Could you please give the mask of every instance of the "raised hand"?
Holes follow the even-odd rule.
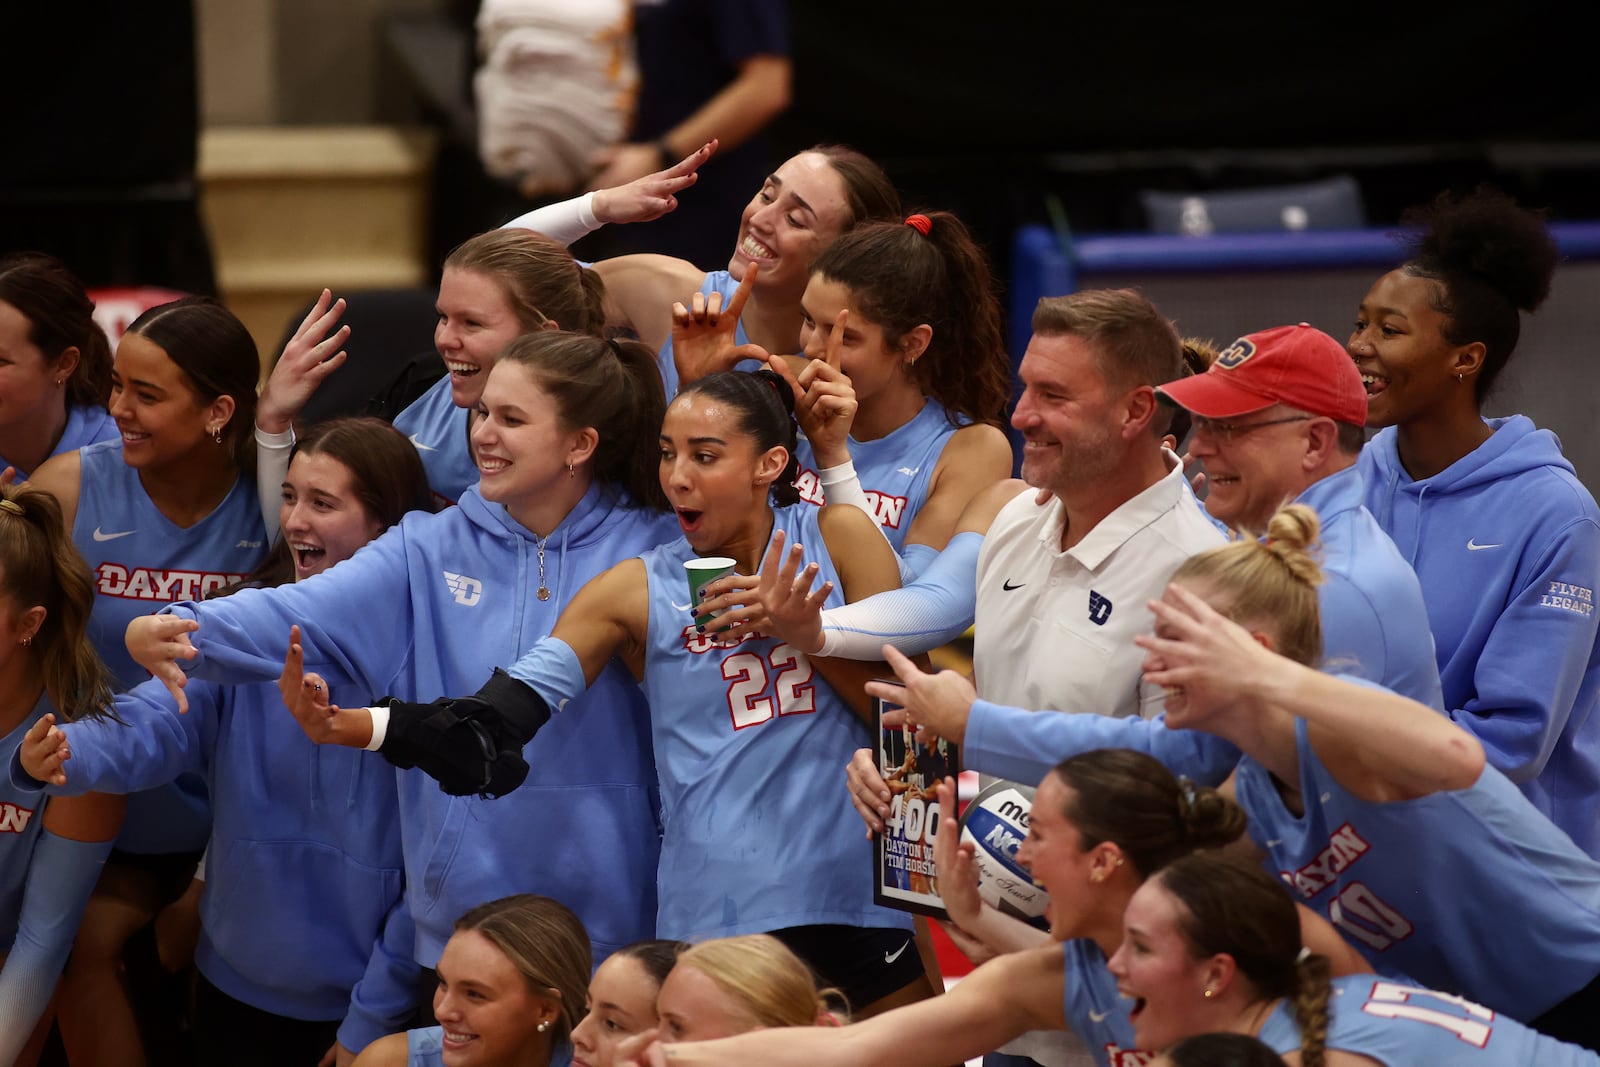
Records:
[[[812,589],[819,568],[816,562],[801,568],[805,548],[797,544],[784,553],[785,533],[776,529],[765,555],[759,577],[728,576],[705,587],[713,595],[701,603],[701,612],[718,614],[704,627],[707,634],[721,634],[743,628],[778,638],[807,654],[815,654],[822,646],[821,607],[834,586],[830,581]]]
[[[597,221],[608,224],[620,224],[649,221],[671,212],[677,207],[676,194],[693,185],[698,179],[697,171],[716,150],[718,143],[714,138],[674,165],[662,170],[656,169],[658,158],[655,146],[620,146],[610,151],[605,168],[590,186],[596,190],[591,209]],[[649,152],[647,160],[622,160],[621,150],[641,147]],[[647,169],[641,174],[639,170],[641,166]]]
[[[125,632],[125,644],[133,660],[163,683],[172,695],[180,713],[187,713],[188,705],[183,690],[188,680],[178,661],[194,659],[199,654],[187,635],[200,629],[198,622],[174,614],[138,616],[130,622]]]
[[[1168,584],[1162,598],[1148,603],[1156,618],[1156,633],[1139,635],[1134,641],[1148,653],[1143,667],[1145,681],[1168,690],[1168,713],[1196,713],[1224,702],[1255,696],[1268,688],[1281,669],[1290,662],[1270,651],[1248,630],[1212,609],[1203,599],[1177,583]]]
[[[277,683],[285,705],[309,738],[318,744],[338,744],[362,749],[371,741],[373,728],[370,713],[365,709],[343,709],[330,703],[327,687],[318,674],[305,674],[299,626],[292,626],[284,667]]]
[[[751,263],[734,294],[724,308],[721,292],[694,293],[689,306],[677,301],[672,308],[672,337],[674,360],[681,386],[716,372],[733,369],[740,360],[747,358],[767,362],[770,357],[766,350],[755,344],[737,345],[735,339],[740,316],[759,273],[759,265]]]
[[[934,854],[938,892],[953,922],[969,933],[976,928],[983,904],[978,892],[978,874],[975,858],[975,845],[961,842],[955,779],[948,777],[937,785],[936,792],[941,815],[935,837]]]
[[[885,727],[912,725],[918,728],[919,739],[929,745],[934,737],[942,737],[959,744],[963,742],[967,723],[976,695],[972,682],[962,674],[947,669],[932,673],[923,671],[909,658],[889,644],[883,647],[885,659],[901,680],[901,684],[878,681],[867,682],[866,693],[899,705],[904,710],[887,712],[882,720]]]
[[[809,361],[798,374],[792,376],[769,361],[791,384],[796,396],[796,419],[811,445],[820,470],[850,461],[847,438],[859,405],[851,381],[842,369],[842,345],[849,318],[848,311],[840,311],[827,338],[822,359]]]
[[[342,348],[351,333],[348,325],[340,326],[330,335],[346,307],[344,299],[333,300],[330,290],[324,289],[313,307],[306,315],[274,365],[258,401],[256,423],[265,432],[280,433],[290,428],[292,421],[328,376],[345,363],[348,354]]]
[[[21,766],[33,779],[57,786],[66,786],[67,779],[62,766],[71,757],[70,746],[63,731],[55,725],[54,713],[46,713],[26,732],[18,749]]]

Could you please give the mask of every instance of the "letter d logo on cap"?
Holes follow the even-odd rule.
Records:
[[[1250,359],[1256,352],[1256,345],[1247,338],[1240,338],[1219,353],[1215,362],[1217,366],[1231,370],[1236,368]]]

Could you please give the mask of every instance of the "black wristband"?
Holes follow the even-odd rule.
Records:
[[[663,170],[675,163],[681,158],[674,151],[665,138],[659,138],[652,143],[658,152]]]
[[[520,750],[552,716],[547,702],[530,686],[497,667],[490,679],[475,695],[495,713],[504,736],[500,742]]]

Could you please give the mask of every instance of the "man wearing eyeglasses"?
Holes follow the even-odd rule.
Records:
[[[1193,414],[1190,454],[1205,465],[1208,513],[1222,525],[1257,534],[1264,532],[1273,514],[1290,501],[1312,506],[1320,518],[1325,584],[1319,588],[1325,666],[1360,675],[1442,710],[1442,698],[1426,610],[1416,575],[1362,503],[1363,490],[1356,464],[1363,442],[1368,399],[1358,371],[1341,342],[1303,322],[1246,335],[1224,349],[1206,373],[1160,385],[1159,394]]]

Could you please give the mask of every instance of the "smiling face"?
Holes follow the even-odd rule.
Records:
[[[755,1020],[734,999],[703,972],[694,966],[680,963],[669,974],[661,988],[658,1003],[661,1025],[661,1039],[663,1043],[699,1041],[736,1035],[756,1028]]]
[[[1204,464],[1208,491],[1204,508],[1218,521],[1230,527],[1255,532],[1264,531],[1272,516],[1286,503],[1303,492],[1309,483],[1303,464],[1311,420],[1272,422],[1295,417],[1298,413],[1282,405],[1273,405],[1254,412],[1221,421],[1235,427],[1231,434],[1214,429],[1211,419],[1194,418],[1189,453]]]
[[[1059,494],[1098,483],[1120,464],[1124,448],[1120,438],[1122,400],[1103,377],[1090,343],[1075,335],[1034,335],[1026,349],[1018,372],[1024,387],[1011,421],[1024,437],[1022,477],[1029,485],[1053,490]]]
[[[555,399],[541,387],[534,374],[521,363],[507,362],[495,365],[484,386],[471,433],[472,448],[480,475],[480,491],[485,499],[503,504],[514,512],[546,495],[556,483],[569,479],[567,468],[578,434],[566,427]]]
[[[232,399],[225,397],[208,404],[201,401],[182,370],[159,345],[139,334],[128,333],[119,341],[113,366],[112,387],[108,408],[122,436],[124,462],[137,469],[150,469],[185,460],[203,449],[226,450],[211,440],[210,427],[223,427],[233,413]]]
[[[446,1067],[496,1067],[507,1064],[533,1062],[548,1038],[536,1028],[541,1021],[555,1021],[559,1009],[551,998],[535,994],[524,976],[498,947],[476,931],[456,931],[445,946],[437,967],[439,982],[434,998],[434,1013],[443,1029],[442,1059]]]
[[[450,372],[452,400],[458,407],[473,408],[482,395],[487,374],[506,345],[522,333],[522,327],[503,286],[492,276],[478,271],[448,266],[443,271],[436,305],[438,320],[435,330],[435,346]]]
[[[285,541],[291,548],[297,582],[328,569],[347,558],[382,531],[382,525],[360,501],[352,472],[344,463],[325,453],[296,453],[283,482],[279,521]]]
[[[660,483],[690,545],[701,555],[714,554],[737,541],[765,511],[770,485],[787,463],[787,452],[782,446],[759,452],[755,441],[740,428],[740,413],[730,405],[701,393],[690,392],[679,396],[667,409],[660,437]]]
[[[1448,318],[1432,306],[1440,283],[1396,269],[1378,278],[1361,304],[1346,348],[1361,372],[1368,395],[1368,426],[1376,428],[1405,423],[1426,415],[1468,387],[1456,381],[1458,349],[1443,336]]]
[[[737,244],[727,267],[732,278],[740,281],[751,262],[760,264],[759,289],[797,295],[804,289],[813,262],[846,225],[849,215],[844,182],[825,155],[804,151],[783,163],[765,182],[743,211]]]
[[[1125,910],[1123,943],[1107,963],[1122,995],[1135,1001],[1130,1014],[1138,1049],[1163,1049],[1182,1038],[1219,1029],[1219,1005],[1204,995],[1216,980],[1212,960],[1195,960],[1180,926],[1183,906],[1162,887],[1158,878],[1150,879],[1136,891]]]
[[[573,1067],[612,1067],[617,1046],[626,1038],[658,1024],[657,997],[661,988],[638,958],[614,954],[605,961],[595,973],[589,985],[589,1011],[572,1032],[574,1050]]]

